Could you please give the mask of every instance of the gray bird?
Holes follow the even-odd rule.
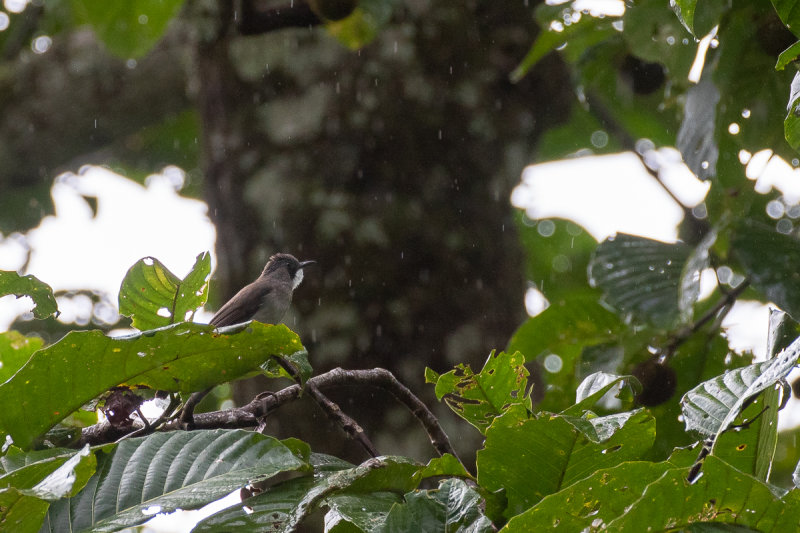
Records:
[[[272,256],[257,279],[243,288],[218,310],[209,323],[216,326],[227,326],[253,320],[269,324],[279,324],[291,304],[293,290],[303,281],[303,269],[316,261],[299,261],[290,254],[279,253]],[[211,388],[190,395],[179,418],[189,428],[193,427],[193,412],[196,405],[210,392]]]
[[[303,268],[315,262],[313,261],[298,261],[293,255],[280,253],[272,256],[257,279],[243,288],[218,310],[209,323],[218,326],[225,326],[245,322],[252,319],[269,324],[276,324],[280,322],[291,304],[293,290],[303,281]]]

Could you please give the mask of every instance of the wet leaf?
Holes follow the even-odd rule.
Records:
[[[19,298],[24,296],[28,296],[34,301],[34,306],[33,313],[36,318],[43,319],[58,313],[58,307],[51,287],[39,280],[34,275],[28,275],[22,276],[13,271],[0,271],[0,297],[8,295],[13,295]]]

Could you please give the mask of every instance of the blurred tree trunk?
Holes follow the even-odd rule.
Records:
[[[462,361],[479,367],[492,349],[502,349],[524,316],[523,261],[508,196],[530,158],[539,131],[566,115],[565,78],[559,62],[547,61],[538,73],[513,86],[507,78],[536,35],[528,6],[489,2],[415,3],[402,10],[369,46],[358,52],[347,51],[321,30],[295,29],[244,37],[233,34],[234,13],[221,1],[219,33],[198,43],[197,65],[203,129],[205,191],[218,231],[219,278],[224,298],[257,275],[269,255],[280,250],[319,261],[318,269],[307,271],[305,284],[295,293],[295,313],[286,323],[301,334],[317,372],[336,366],[354,368],[387,367],[429,401],[433,395],[421,384],[425,365],[443,371]],[[382,427],[392,432],[383,441],[396,446],[410,418],[393,412],[391,398],[372,398],[373,391],[344,391],[336,398],[369,427]],[[282,414],[272,427],[285,435],[294,434],[331,449],[331,439],[320,428],[313,405]],[[242,404],[266,386],[264,382],[240,383],[234,398]]]
[[[432,391],[421,383],[426,365],[443,372],[461,361],[479,367],[492,349],[502,349],[524,317],[523,259],[508,196],[533,152],[539,133],[566,116],[570,94],[564,66],[553,56],[517,85],[507,79],[536,36],[531,5],[487,0],[400,3],[372,43],[357,51],[348,50],[321,27],[314,26],[305,3],[279,10],[294,27],[261,33],[250,25],[242,36],[243,12],[226,0],[192,1],[155,50],[135,63],[110,57],[85,29],[55,35],[53,50],[40,56],[18,46],[0,80],[6,98],[1,101],[0,231],[24,230],[34,225],[47,209],[49,182],[59,169],[76,170],[80,164],[105,164],[144,175],[172,163],[188,169],[190,190],[199,191],[192,156],[195,135],[201,148],[202,192],[218,229],[217,264],[212,308],[256,276],[271,253],[282,251],[319,261],[295,296],[294,311],[285,321],[301,335],[318,373],[332,367],[387,367],[432,405]],[[371,391],[344,391],[335,398],[370,431],[387,430],[372,437],[383,451],[413,454],[425,444],[417,432],[407,432],[410,417]],[[318,449],[336,454],[352,445],[329,437],[314,406],[296,406],[273,421],[275,433],[308,439]],[[201,130],[168,156],[142,132],[186,111],[198,117]],[[235,395],[242,402],[266,385],[244,386]],[[35,29],[37,10],[29,7]]]

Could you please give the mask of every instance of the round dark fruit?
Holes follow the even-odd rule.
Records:
[[[635,401],[641,405],[650,407],[659,405],[669,400],[675,392],[677,383],[677,377],[675,372],[672,368],[653,359],[650,359],[635,366],[632,373],[642,384],[642,391],[634,397]]]

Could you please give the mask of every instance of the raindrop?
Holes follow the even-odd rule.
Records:
[[[752,156],[752,154],[748,151],[743,149],[739,151],[738,156],[739,160],[741,164],[746,165],[750,160]]]
[[[735,122],[730,124],[728,128],[728,132],[733,135],[739,134],[740,130],[740,126]]]
[[[783,218],[776,223],[776,228],[779,233],[787,235],[791,233],[793,229],[793,223],[788,218]]]
[[[705,170],[709,168],[709,166],[710,166],[708,161],[703,161],[701,164],[701,168]]]
[[[592,133],[590,139],[593,146],[597,148],[603,148],[607,146],[608,142],[608,135],[605,131],[599,130]]]
[[[746,108],[742,110],[741,114],[742,118],[748,119],[751,115],[751,111],[748,109]]]
[[[145,357],[147,354],[145,352],[139,351],[141,352],[137,352],[137,355],[140,357]]]
[[[722,266],[717,269],[716,273],[718,280],[721,284],[729,284],[733,277],[733,272],[731,268],[727,266]]]
[[[144,25],[146,25],[148,22],[148,16],[145,14],[141,14],[140,16],[139,14],[138,20],[139,24]]]
[[[34,39],[31,44],[32,51],[37,54],[42,54],[48,51],[52,44],[52,39],[48,36],[39,36]]]
[[[8,28],[10,21],[10,19],[8,15],[4,12],[0,12],[0,31],[3,31]]]
[[[550,354],[544,358],[544,366],[547,371],[551,373],[556,373],[560,371],[563,366],[563,362],[560,356],[554,354]]]
[[[537,230],[540,235],[544,237],[549,237],[553,235],[555,231],[555,223],[551,220],[541,220],[537,225]]]
[[[668,36],[666,39],[667,44],[671,46],[675,44],[676,40],[674,36]]]
[[[785,213],[785,206],[781,201],[777,200],[771,200],[766,207],[767,215],[776,220],[782,217]]]

